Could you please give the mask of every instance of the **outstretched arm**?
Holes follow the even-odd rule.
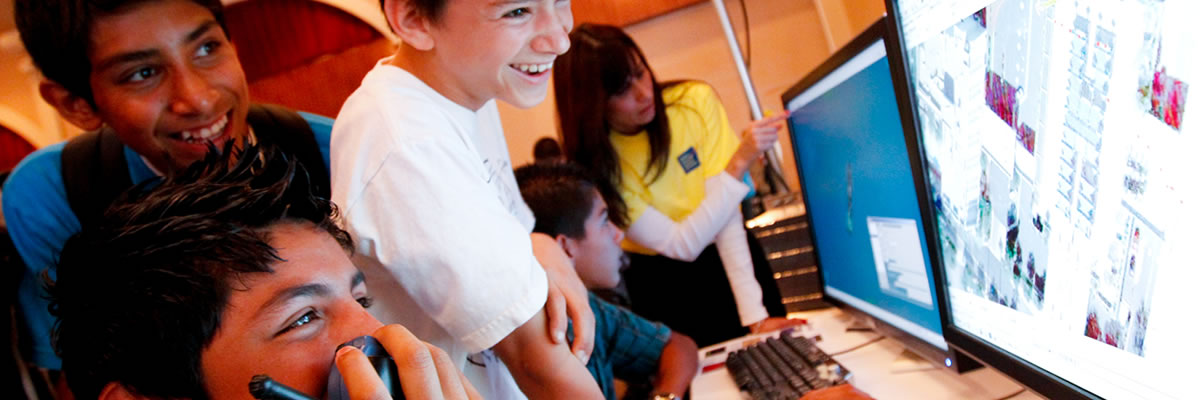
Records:
[[[734,297],[740,319],[743,326],[748,326],[768,317],[768,313],[762,302],[762,290],[755,276],[753,262],[746,236],[740,217],[735,217],[727,221],[723,228],[718,234],[715,243]]]
[[[663,349],[659,362],[658,371],[654,381],[654,390],[659,393],[672,393],[680,396],[687,391],[698,369],[698,348],[694,341],[688,337],[676,332],[672,332],[670,339]]]

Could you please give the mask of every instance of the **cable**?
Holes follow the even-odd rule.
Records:
[[[881,341],[885,338],[882,334],[878,336],[858,345],[833,353],[828,353],[828,355],[832,357],[842,355],[862,348],[874,343]]]
[[[1006,396],[996,399],[997,400],[1007,400],[1011,399],[1024,392],[1028,389],[1023,387],[1019,390]]]
[[[751,32],[748,15],[746,0],[739,0],[739,4],[742,11],[743,22],[745,35],[745,53],[744,58],[747,69],[749,69],[751,65]]]

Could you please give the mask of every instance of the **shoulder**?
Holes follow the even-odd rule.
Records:
[[[678,83],[668,87],[664,88],[662,93],[664,102],[668,105],[680,104],[698,106],[717,100],[717,95],[714,89],[708,84],[704,82],[691,80]]]
[[[334,124],[334,119],[324,116],[296,110],[296,111],[306,122],[320,143],[323,139],[327,143]]]
[[[615,352],[623,354],[633,354],[645,351],[654,352],[660,351],[669,339],[671,330],[663,324],[651,321],[639,316],[627,309],[607,302],[600,299],[593,294],[589,293],[589,299],[596,320],[597,344],[603,338],[607,346]]]
[[[453,120],[427,92],[419,80],[399,68],[378,65],[363,81],[362,85],[348,98],[332,126],[334,141],[341,141],[345,138],[356,138],[364,144],[381,145],[392,143],[409,143],[446,135],[435,134],[453,129]]]
[[[296,111],[308,124],[326,165],[330,166],[330,153],[331,137],[334,120],[331,118],[311,113]]]
[[[36,197],[49,193],[59,192],[63,196],[62,189],[62,149],[66,142],[60,142],[35,151],[21,161],[16,167],[5,183],[3,189],[3,194],[6,205],[17,198]]]
[[[592,310],[596,320],[596,328],[598,332],[604,329],[610,329],[616,331],[629,330],[650,332],[652,334],[659,330],[659,324],[655,323],[640,316],[627,309],[608,302],[589,292],[589,304]]]
[[[6,225],[14,243],[21,251],[27,265],[48,265],[54,261],[42,250],[62,245],[55,240],[62,240],[79,229],[78,222],[66,198],[66,190],[63,183],[61,155],[64,143],[58,143],[35,151],[21,162],[5,182],[0,200]]]
[[[715,115],[723,113],[723,109],[714,89],[706,83],[698,81],[686,81],[671,86],[663,90],[663,100],[666,107],[666,114],[673,124],[682,124],[691,127],[693,123],[697,127],[707,126]],[[672,126],[672,132],[678,132],[680,127]],[[685,131],[694,131],[695,129],[685,129]]]

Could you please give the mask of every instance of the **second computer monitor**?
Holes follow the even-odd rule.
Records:
[[[957,362],[949,354],[942,330],[923,227],[884,38],[886,33],[882,22],[875,24],[786,93],[782,101],[791,114],[789,124],[819,264],[827,296],[886,325],[879,326],[901,339],[912,351],[952,368]]]

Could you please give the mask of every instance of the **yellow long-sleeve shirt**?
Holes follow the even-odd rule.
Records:
[[[677,222],[682,221],[698,207],[705,197],[705,179],[723,172],[741,142],[730,126],[727,115],[714,90],[705,83],[691,81],[665,88],[662,93],[671,134],[668,162],[666,167],[656,180],[650,181],[653,176],[647,169],[650,152],[649,140],[645,131],[630,135],[614,132],[610,132],[610,141],[616,151],[621,172],[621,181],[618,189],[627,206],[631,223],[635,222],[649,206]],[[654,251],[627,240],[622,244],[626,250],[653,256]]]

